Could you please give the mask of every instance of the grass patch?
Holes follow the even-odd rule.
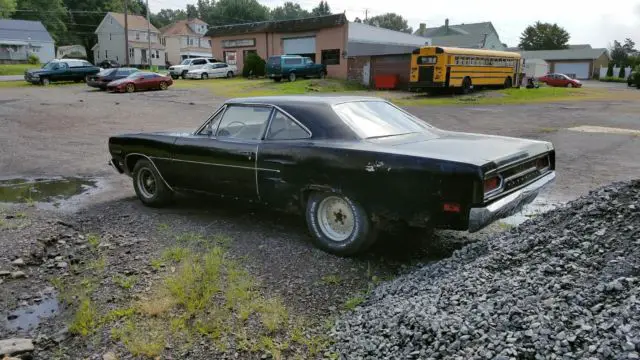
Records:
[[[98,247],[101,242],[100,236],[96,234],[86,234],[87,242],[94,250],[98,248]]]
[[[133,288],[133,287],[137,281],[137,278],[133,276],[125,276],[118,274],[113,279],[116,284],[123,289],[127,290]]]
[[[324,93],[335,93],[365,90],[365,88],[358,84],[342,80],[332,79],[303,79],[292,82],[285,81],[277,83],[272,80],[263,79],[251,80],[240,78],[232,79],[218,79],[202,81],[196,80],[191,81],[187,80],[177,81],[174,86],[178,88],[205,88],[210,90],[213,94],[226,97],[242,97],[284,95],[311,94]]]
[[[394,99],[391,100],[397,104],[403,106],[438,105],[499,105],[570,101],[593,100],[603,99],[609,96],[608,92],[604,89],[567,88],[551,87],[541,87],[537,89],[528,89],[522,88],[518,89],[492,90],[481,91],[474,94],[461,96],[457,95],[441,96],[432,96],[418,95]]]
[[[154,270],[158,271],[162,267],[164,263],[162,259],[153,259],[150,261],[150,265]]]
[[[40,64],[0,64],[0,76],[15,75],[23,75],[26,70],[42,68]]]
[[[342,282],[342,278],[339,275],[335,274],[329,274],[331,275],[326,275],[321,278],[323,284],[328,285],[338,285]]]
[[[191,255],[191,251],[186,248],[176,246],[165,250],[162,255],[162,260],[167,261],[178,263],[182,261]]]
[[[99,322],[99,315],[94,305],[89,298],[86,298],[81,301],[79,306],[69,327],[69,332],[80,335],[85,337],[93,333],[97,330]]]
[[[627,79],[626,78],[612,77],[606,77],[602,78],[598,81],[605,82],[610,82],[623,83],[627,83]]]
[[[348,310],[354,310],[354,309],[365,301],[365,297],[362,295],[355,295],[347,300],[344,304],[344,308]]]

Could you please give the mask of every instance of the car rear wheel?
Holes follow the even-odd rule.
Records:
[[[207,73],[203,73],[201,76],[201,79],[204,80],[208,79],[208,75]]]
[[[504,84],[504,88],[507,89],[511,88],[513,84],[511,78],[512,77],[507,77],[505,80]]]
[[[377,233],[363,207],[349,197],[335,193],[315,192],[310,194],[307,204],[306,219],[314,244],[322,250],[341,256],[348,256],[367,250],[375,241]]]
[[[50,85],[50,79],[45,77],[40,80],[42,81],[40,81],[43,86],[47,86]]]
[[[568,83],[568,85],[566,85],[570,88],[573,88],[574,86],[574,84],[572,83]]]
[[[462,87],[462,93],[466,95],[466,94],[470,94],[473,90],[473,88],[471,78],[467,77],[466,76],[463,80]]]
[[[159,85],[161,91],[162,90],[167,90],[168,86],[168,85],[165,81],[161,81]]]
[[[282,78],[280,77],[275,77],[274,80],[276,82],[281,82],[282,80]]]
[[[159,207],[165,205],[171,201],[172,197],[172,192],[166,185],[157,171],[154,165],[147,159],[140,159],[135,165],[133,173],[133,181],[134,189],[138,197],[145,205],[153,207]]]
[[[231,71],[229,71],[226,76],[228,78],[232,78],[234,75],[235,74]]]
[[[326,73],[325,71],[321,71],[319,74],[319,78],[321,79],[325,79],[327,74]]]
[[[288,78],[290,82],[294,82],[296,79],[297,78],[295,73],[293,72],[291,72],[288,77]]]
[[[181,78],[183,79],[187,79],[186,78],[188,71],[183,71],[181,74]]]
[[[126,92],[131,93],[135,92],[136,88],[135,90],[135,85],[131,83],[130,83],[128,84],[127,84],[125,88],[126,90]]]

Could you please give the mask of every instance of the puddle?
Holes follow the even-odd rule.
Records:
[[[55,294],[53,296],[43,298],[32,305],[27,305],[7,314],[4,320],[3,327],[11,331],[28,331],[34,329],[40,324],[41,320],[55,315],[59,309],[59,303]]]
[[[43,203],[61,201],[86,192],[97,187],[97,181],[85,178],[71,177],[60,177],[58,178],[24,178],[0,179],[0,203]]]
[[[522,211],[516,214],[506,218],[502,219],[498,222],[512,226],[517,226],[532,218],[554,209],[561,205],[561,203],[555,203],[548,200],[544,198],[536,198],[533,202],[523,207]]]

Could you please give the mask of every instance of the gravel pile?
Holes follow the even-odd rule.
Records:
[[[640,351],[640,181],[613,184],[594,191],[562,208],[551,211],[492,239],[470,245],[456,252],[451,258],[428,265],[377,288],[361,306],[337,321],[332,333],[335,341],[332,350],[344,359],[625,359],[638,359]]]

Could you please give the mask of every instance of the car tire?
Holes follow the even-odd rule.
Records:
[[[181,73],[181,77],[183,80],[186,79],[186,78],[188,71],[184,71]]]
[[[132,83],[130,83],[125,86],[125,91],[129,93],[132,93],[136,91],[135,85]]]
[[[327,75],[325,71],[321,71],[319,74],[319,78],[321,79],[325,79]]]
[[[161,81],[159,84],[159,89],[162,90],[166,90],[168,89],[168,85],[165,81]]]
[[[472,78],[466,77],[463,79],[462,88],[462,94],[466,95],[471,93],[473,91],[473,87],[471,79]]]
[[[281,82],[282,80],[282,78],[280,77],[276,77],[272,79],[276,82]]]
[[[201,76],[201,80],[205,80],[208,79],[208,74],[206,73],[202,73]]]
[[[153,164],[148,159],[141,159],[136,162],[132,175],[134,189],[139,199],[144,205],[152,207],[160,207],[169,203],[172,199],[172,192],[167,186]]]
[[[46,77],[43,78],[42,77],[40,81],[41,85],[46,86],[50,85],[50,79]]]
[[[296,76],[295,72],[291,72],[290,74],[289,72],[288,79],[291,83],[292,82],[296,81],[297,76]]]
[[[306,211],[306,220],[314,245],[323,250],[339,256],[348,256],[365,251],[376,241],[377,232],[363,207],[351,198],[337,193],[321,192],[314,192],[309,195]]]
[[[511,77],[507,77],[504,82],[504,88],[507,89],[512,88],[513,86],[512,80]]]
[[[573,83],[569,83],[568,82],[567,87],[571,88],[575,88],[574,87]]]
[[[227,78],[233,78],[234,74],[233,71],[229,71],[226,75]]]

